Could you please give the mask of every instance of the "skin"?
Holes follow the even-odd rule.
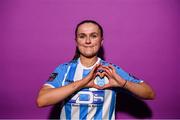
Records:
[[[124,86],[124,88],[128,90],[138,97],[144,99],[153,99],[155,98],[155,94],[151,87],[146,83],[145,82],[137,84],[137,83],[130,82],[125,80],[120,76],[116,73],[115,69],[112,65],[108,66],[105,66],[98,64],[94,66],[94,67],[88,75],[84,78],[82,80],[76,81],[68,85],[57,88],[53,88],[49,86],[45,85],[41,88],[39,94],[37,98],[37,106],[42,107],[55,104],[62,101],[75,92],[83,88],[87,87],[91,87],[99,89],[104,89],[112,87],[120,87]],[[99,30],[98,26],[92,23],[85,23],[81,25],[80,25],[77,32],[76,44],[80,52],[80,60],[82,64],[86,67],[89,67],[94,65],[98,59],[97,54],[99,50],[99,49],[103,43],[103,39],[100,34],[100,30]],[[101,76],[99,77],[104,77],[104,76],[108,77],[109,81],[109,83],[102,87],[100,87],[94,84],[94,80],[97,75]],[[104,71],[103,73],[97,72],[98,69],[103,69]]]

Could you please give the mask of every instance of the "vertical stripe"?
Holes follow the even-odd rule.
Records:
[[[82,66],[81,68],[79,64],[78,63],[74,77],[74,81],[81,80],[82,79],[82,75],[83,71]],[[72,118],[76,120],[79,120],[80,110],[79,106],[72,106],[72,111],[71,109],[72,114]]]
[[[60,118],[61,119],[66,119],[65,108],[65,107],[64,105],[61,111]]]
[[[112,94],[112,90],[105,90],[105,94],[103,108],[103,116],[102,114],[103,119],[109,119],[109,113],[110,107],[109,107],[111,103]]]
[[[104,119],[102,117],[102,113],[103,105],[101,106],[97,106],[97,108],[96,112],[94,116],[94,120],[99,120]]]
[[[87,76],[89,74],[90,70],[91,69],[84,69],[83,72],[83,78]]]
[[[111,119],[114,120],[115,120],[115,109],[114,109]]]
[[[71,120],[71,104],[65,104],[65,108],[66,120]]]
[[[69,84],[69,81],[72,81],[73,83],[75,73],[77,66],[77,64],[73,63],[72,63],[70,67],[70,69],[68,73],[65,81],[65,85]],[[67,81],[66,82],[66,80],[67,80]]]
[[[116,99],[116,95],[115,91],[112,91],[111,103],[109,111],[109,119],[113,119],[112,118],[114,112]]]
[[[73,106],[72,104],[71,114],[72,112],[71,116],[72,120],[79,120],[79,113],[80,109],[79,111],[79,106]]]
[[[82,120],[86,120],[88,112],[88,105],[83,104],[85,105],[81,104],[80,107],[80,114],[79,118]]]
[[[80,117],[79,115],[80,119],[86,120],[85,119],[87,118],[88,110],[88,105],[82,104],[80,106]],[[83,69],[83,73],[82,77],[84,78],[85,77],[89,74],[90,70],[91,69],[86,70],[88,69]],[[84,88],[83,90],[85,90]]]
[[[92,120],[93,119],[96,112],[96,107],[90,107],[89,105],[88,111],[87,120]]]
[[[73,63],[70,65],[70,69],[65,80],[68,80],[68,82],[65,81],[64,85],[65,83],[65,85],[69,84],[69,81],[72,81],[74,78],[75,71],[77,66],[77,64]],[[72,111],[71,113],[72,105],[67,103],[66,102],[65,107],[66,119],[70,120],[71,118],[71,117]]]
[[[80,65],[81,64],[78,64],[76,70],[74,77],[74,81],[81,80],[82,78],[83,69],[82,68]]]
[[[66,73],[62,82],[62,85],[60,86],[64,86],[65,85],[65,81],[67,77],[68,72],[69,74],[70,67],[69,65]]]

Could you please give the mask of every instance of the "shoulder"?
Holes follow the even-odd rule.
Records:
[[[107,66],[111,64],[112,63],[110,63],[106,61],[101,59],[100,62],[100,64]]]
[[[77,64],[77,60],[71,60],[71,61],[60,64],[56,67],[57,70],[64,69],[66,69],[73,64]]]
[[[112,63],[108,62],[104,60],[101,60],[100,62],[101,64],[106,66],[111,65],[115,67],[117,69],[121,69],[119,66]]]

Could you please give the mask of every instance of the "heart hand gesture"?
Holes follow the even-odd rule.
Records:
[[[97,72],[97,75],[101,77],[101,78],[106,77],[108,78],[109,82],[110,83],[106,84],[100,88],[103,89],[113,87],[122,87],[125,82],[125,80],[123,79],[117,74],[115,69],[112,65],[106,66],[101,65],[98,69],[100,69],[104,72],[99,73],[101,72]]]
[[[85,87],[92,88],[101,89],[101,87],[95,84],[94,81],[97,75],[97,71],[100,66],[100,64],[95,65],[94,67],[91,71],[84,79],[86,82],[87,80]]]
[[[125,80],[120,77],[116,72],[115,68],[111,65],[107,66],[99,65],[99,64],[95,66],[88,75],[88,76],[84,78],[87,82],[85,86],[86,87],[92,87],[98,89],[103,89],[113,87],[122,87],[125,82]],[[100,79],[103,78],[105,79],[106,76],[108,79],[108,83],[102,86],[97,85],[95,82],[96,77],[100,77]]]

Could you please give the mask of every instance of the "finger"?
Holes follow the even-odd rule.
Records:
[[[103,73],[98,72],[97,71],[96,76],[100,76],[98,77],[102,78],[104,77]]]
[[[109,79],[111,79],[111,77],[108,73],[104,72],[104,76],[105,76]]]
[[[96,72],[99,66],[99,64],[96,64],[93,68],[90,73],[92,73]]]
[[[95,74],[95,78],[94,79],[98,76],[102,76],[99,74],[102,74],[98,72]]]
[[[105,72],[102,72],[101,74],[101,78],[103,78],[105,76]]]
[[[106,67],[105,65],[102,65],[100,66],[101,68]]]
[[[104,68],[109,69],[108,66],[101,66]]]
[[[96,72],[96,76],[101,76],[101,73],[100,72]]]
[[[103,68],[111,72],[112,72],[112,69],[107,66],[103,66]]]
[[[93,88],[100,89],[100,90],[104,88],[103,87],[96,85],[93,81]]]
[[[110,70],[106,69],[105,68],[105,72],[109,74],[107,75],[110,75],[111,77],[112,73]]]
[[[115,72],[116,71],[113,65],[109,65],[108,67],[113,71]]]
[[[104,89],[109,88],[112,86],[110,84],[106,84],[100,89]]]
[[[89,73],[87,77],[87,79],[90,79],[88,80],[95,78],[96,74],[95,76],[96,71],[99,66],[99,64],[96,64]]]
[[[103,86],[94,85],[96,86],[93,86],[97,89],[102,90],[103,88]]]
[[[96,64],[93,68],[93,71],[96,71],[100,66],[100,64]]]
[[[103,68],[103,74],[106,73],[110,76],[112,76],[112,72],[108,69],[110,68]]]
[[[97,70],[99,72],[101,72],[103,69],[102,65],[101,67],[100,65]]]

